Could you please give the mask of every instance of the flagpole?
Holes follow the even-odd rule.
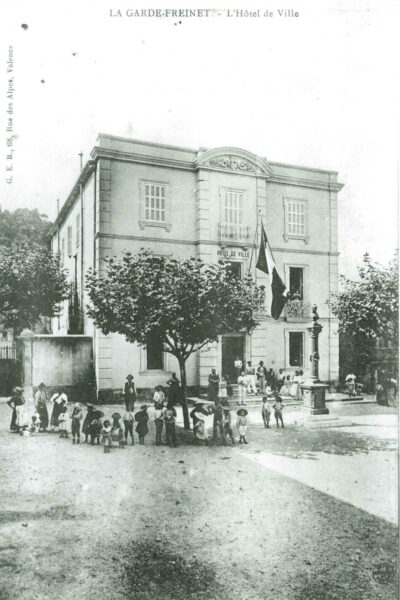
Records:
[[[259,215],[261,211],[259,210],[257,214],[257,219],[255,233],[254,240],[252,245],[252,249],[249,266],[248,269],[248,274],[250,274],[251,270],[253,257],[254,253],[254,250],[257,246],[258,235]]]

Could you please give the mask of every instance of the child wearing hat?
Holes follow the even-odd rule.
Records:
[[[135,419],[137,423],[136,430],[138,434],[139,438],[139,444],[144,445],[144,441],[145,437],[149,431],[147,423],[149,418],[147,411],[147,405],[143,404],[140,411],[135,414]]]
[[[72,442],[73,444],[77,443],[78,445],[80,442],[80,423],[82,419],[83,414],[81,405],[77,402],[76,402],[73,407],[71,418],[71,432],[73,437]]]
[[[275,402],[273,406],[274,410],[274,414],[276,422],[277,427],[279,428],[279,420],[281,423],[281,427],[284,428],[283,419],[282,415],[283,405],[281,396],[277,395],[275,397]]]
[[[128,436],[130,435],[132,443],[134,446],[133,426],[135,419],[135,417],[133,411],[129,409],[124,413],[123,417],[124,427],[125,431],[124,432],[126,444],[128,441]]]
[[[239,440],[239,444],[249,444],[246,440],[246,436],[247,424],[248,423],[247,418],[248,411],[244,408],[240,408],[237,412],[237,418],[236,425],[238,429],[240,438]]]
[[[265,394],[263,397],[262,404],[262,410],[261,410],[263,422],[264,422],[264,426],[265,428],[269,428],[270,419],[271,413],[270,407],[268,403],[268,398]]]
[[[169,402],[164,412],[164,416],[166,431],[166,442],[168,446],[175,447],[176,445],[176,440],[175,423],[177,414],[175,409],[173,406],[172,402]]]
[[[91,444],[93,447],[96,441],[98,446],[100,444],[100,437],[102,430],[102,424],[101,419],[104,415],[102,411],[96,410],[93,413],[93,419],[90,424],[90,434]]]
[[[124,386],[124,393],[126,410],[134,411],[134,404],[136,400],[136,392],[133,375],[128,374],[127,379]]]
[[[90,433],[90,425],[94,417],[93,416],[93,412],[94,406],[88,402],[87,407],[87,411],[82,427],[82,431],[85,435],[85,443],[88,443],[88,441]]]
[[[111,448],[112,440],[111,436],[112,434],[112,426],[109,420],[105,420],[103,424],[103,426],[101,430],[102,439],[102,443],[104,447],[104,453],[109,453]]]

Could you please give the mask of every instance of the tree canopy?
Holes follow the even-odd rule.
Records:
[[[32,210],[21,208],[11,212],[7,210],[3,211],[0,207],[0,246],[11,247],[27,244],[31,246],[46,246],[46,235],[52,223],[47,220],[47,216],[39,213],[37,209]]]
[[[340,330],[354,336],[361,336],[370,341],[380,338],[392,338],[397,336],[398,310],[398,261],[397,257],[386,267],[372,261],[368,254],[364,254],[363,263],[358,269],[359,280],[350,280],[344,276],[340,276],[340,292],[331,299],[332,312],[338,317]]]
[[[196,258],[181,260],[152,255],[149,251],[141,250],[139,254],[125,253],[120,260],[107,259],[105,273],[101,276],[91,270],[87,276],[87,288],[91,303],[88,307],[87,313],[105,334],[115,332],[124,335],[127,341],[145,345],[151,340],[162,340],[165,351],[175,356],[179,363],[181,376],[185,427],[190,427],[186,401],[186,379],[185,362],[191,354],[205,345],[217,341],[220,335],[245,329],[252,330],[257,324],[253,313],[259,307],[257,290],[250,276],[241,282],[231,275],[223,263],[207,264]]]
[[[47,248],[20,246],[20,247],[0,248],[0,325],[3,330],[13,329],[14,333],[19,333],[24,327],[33,328],[41,316],[52,317],[58,314],[60,302],[68,296],[69,288],[64,271],[61,266],[59,257],[52,254]]]

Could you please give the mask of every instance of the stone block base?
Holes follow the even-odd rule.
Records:
[[[302,406],[302,412],[306,415],[328,415],[329,413],[329,409],[325,407],[318,408],[314,407],[306,406]]]

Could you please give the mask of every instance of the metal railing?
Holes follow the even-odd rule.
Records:
[[[311,318],[311,303],[295,298],[297,299],[290,299],[286,302],[285,307],[285,314],[286,318],[295,319],[307,319]]]
[[[0,342],[0,360],[2,359],[11,360],[15,360],[17,356],[16,349],[15,345],[11,344],[7,342]]]
[[[219,225],[219,237],[220,241],[240,241],[244,242],[249,241],[250,237],[250,231],[248,226],[236,224],[221,222]]]

